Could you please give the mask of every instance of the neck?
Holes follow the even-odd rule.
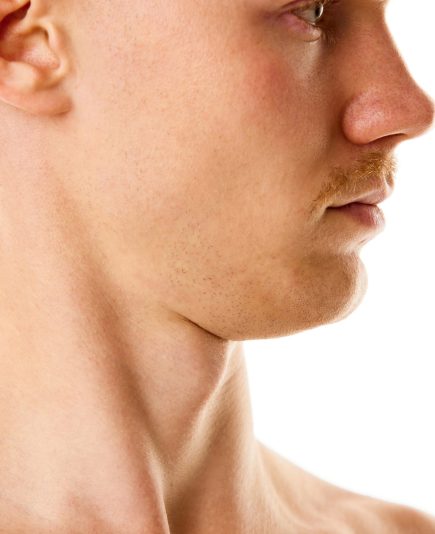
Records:
[[[157,302],[151,290],[134,285],[127,265],[110,270],[93,231],[85,231],[73,203],[58,191],[56,203],[34,195],[28,203],[24,192],[15,191],[13,202],[2,203],[1,239],[4,252],[0,261],[0,345],[1,349],[0,402],[0,518],[0,529],[25,521],[25,529],[57,526],[59,532],[98,525],[99,531],[166,533],[173,532],[208,533],[212,524],[217,532],[254,532],[271,517],[270,482],[265,470],[260,446],[254,436],[242,343],[222,340]]]

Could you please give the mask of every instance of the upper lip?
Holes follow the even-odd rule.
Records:
[[[389,186],[385,185],[384,187],[373,190],[369,192],[359,194],[359,195],[352,199],[347,201],[340,204],[329,206],[332,208],[336,208],[344,206],[353,203],[361,203],[371,205],[376,205],[382,202],[388,198],[393,192],[393,188]]]

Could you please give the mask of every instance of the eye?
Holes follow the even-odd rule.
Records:
[[[294,10],[293,13],[299,16],[304,19],[308,23],[313,25],[317,25],[323,17],[324,11],[325,1],[311,1],[303,7]]]
[[[284,19],[287,20],[289,26],[294,29],[301,32],[305,35],[304,39],[311,41],[316,40],[321,36],[327,44],[334,44],[335,40],[335,35],[331,28],[333,27],[329,10],[333,4],[338,4],[341,0],[301,0],[297,1],[293,0],[292,4],[287,4],[284,9]]]

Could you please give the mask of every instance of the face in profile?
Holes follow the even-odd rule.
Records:
[[[391,194],[393,186],[393,150],[398,143],[420,134],[433,122],[433,104],[408,73],[387,28],[381,2],[346,0],[324,3],[296,1],[284,4],[273,0],[179,0],[148,2],[119,0],[100,10],[83,6],[85,17],[100,29],[76,26],[81,55],[79,71],[87,91],[76,88],[78,102],[94,97],[90,112],[80,118],[80,137],[86,160],[83,180],[92,191],[92,200],[126,271],[130,270],[138,287],[148,287],[150,301],[174,311],[220,337],[236,340],[282,336],[344,318],[359,305],[367,286],[367,273],[359,255],[362,246],[379,233],[383,226],[370,226],[330,207],[347,204],[373,191]]]

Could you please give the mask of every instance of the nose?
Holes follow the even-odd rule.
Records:
[[[411,139],[424,133],[433,125],[435,113],[435,101],[425,93],[412,77],[394,43],[387,27],[383,25],[375,39],[358,54],[353,54],[354,63],[353,70],[354,75],[351,84],[351,97],[347,100],[347,104],[342,117],[342,129],[347,139],[356,144],[368,144],[388,136],[399,136],[398,140]]]

